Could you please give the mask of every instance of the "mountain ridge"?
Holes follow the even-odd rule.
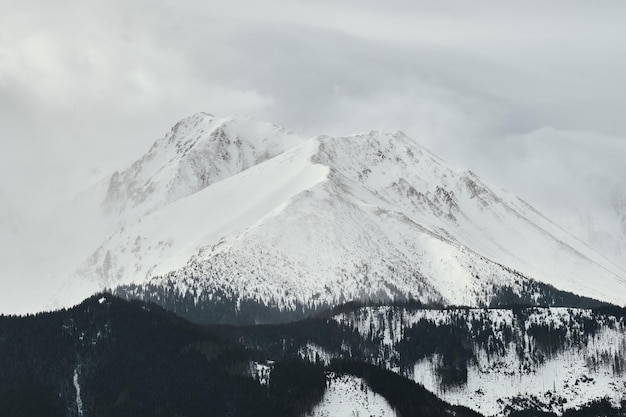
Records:
[[[626,273],[513,194],[483,180],[472,171],[455,169],[402,132],[389,133],[375,131],[344,137],[319,136],[305,140],[280,127],[251,118],[232,116],[224,119],[200,112],[178,123],[129,168],[112,175],[99,207],[113,231],[71,275],[57,294],[57,305],[66,305],[103,288],[114,288],[119,285],[166,287],[184,297],[188,292],[196,301],[215,293],[230,294],[238,303],[244,300],[260,301],[284,310],[303,304],[315,309],[355,299],[409,299],[475,306],[490,305],[500,290],[511,291],[526,300],[547,299],[539,292],[522,296],[522,291],[542,283],[560,290],[621,305],[626,304]]]

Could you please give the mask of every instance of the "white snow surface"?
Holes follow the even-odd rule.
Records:
[[[75,228],[66,228],[68,237],[43,259],[35,261],[25,253],[7,271],[18,276],[40,276],[27,293],[30,299],[47,299],[45,307],[70,305],[101,289],[129,283],[173,283],[179,292],[223,291],[237,298],[262,300],[286,308],[298,303],[313,305],[330,304],[356,298],[413,298],[474,306],[490,301],[493,285],[517,288],[529,277],[564,290],[622,305],[626,304],[626,272],[579,241],[512,194],[482,181],[472,172],[454,169],[402,133],[373,132],[347,137],[318,137],[305,140],[282,128],[247,117],[219,118],[202,112],[178,123],[164,138],[158,140],[146,154],[127,169],[112,175],[78,197],[72,207],[81,207]],[[10,299],[0,307],[12,313]]]
[[[370,389],[365,381],[360,378],[348,375],[329,374],[328,379],[329,385],[328,385],[321,401],[312,411],[308,416],[313,417],[395,417],[396,413],[382,396],[374,392]]]

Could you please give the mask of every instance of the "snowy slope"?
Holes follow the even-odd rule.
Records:
[[[152,278],[151,283],[174,287],[182,293],[225,293],[236,299],[253,299],[283,307],[292,307],[298,303],[313,306],[337,303],[356,298],[395,299],[409,297],[454,304],[486,305],[494,298],[494,287],[510,287],[519,292],[530,277],[568,291],[620,304],[625,303],[626,273],[569,235],[515,196],[485,184],[471,172],[454,170],[404,135],[372,132],[368,134],[342,138],[321,137],[308,140],[309,145],[293,149],[293,155],[307,153],[300,162],[328,167],[328,178],[302,187],[287,200],[277,199],[271,203],[276,209],[271,217],[259,215],[256,224],[246,223],[207,244],[182,268],[166,274],[169,264],[157,270],[163,275]],[[253,174],[268,188],[274,180],[270,176],[272,161],[256,166]],[[220,206],[238,203],[219,200],[211,210],[232,210]]]
[[[517,409],[534,407],[547,411],[561,413],[566,409],[579,407],[591,401],[606,397],[616,406],[626,398],[626,323],[623,318],[606,315],[595,315],[589,310],[558,308],[520,311],[455,309],[451,310],[410,310],[392,307],[365,307],[353,313],[339,314],[334,320],[358,331],[365,340],[379,340],[380,361],[389,368],[403,373],[451,404],[466,406],[487,415],[502,415],[508,406]],[[410,364],[400,353],[416,349],[424,342],[418,337],[430,326],[455,329],[460,338],[456,343],[468,352],[466,381],[450,384],[443,383],[442,363],[446,363],[441,353],[432,353]],[[437,350],[446,351],[446,347],[442,346]],[[325,356],[334,356],[326,351]]]
[[[59,306],[75,302],[97,289],[132,283],[161,286],[165,292],[172,287],[180,294],[226,294],[234,300],[255,300],[281,308],[292,308],[296,305],[322,306],[357,298],[384,299],[416,298],[453,304],[488,305],[504,287],[518,293],[534,288],[526,297],[537,302],[541,296],[533,280],[579,294],[619,304],[626,304],[626,273],[505,190],[487,184],[471,172],[454,169],[402,133],[371,133],[339,138],[325,136],[304,140],[272,124],[245,117],[219,118],[202,113],[183,120],[128,169],[112,175],[100,203],[108,233],[79,266],[56,295]]]
[[[373,132],[368,135],[327,141],[328,151],[321,157],[334,163],[338,171],[352,183],[374,192],[378,198],[374,203],[400,211],[435,234],[460,244],[492,260],[521,271],[526,275],[576,293],[603,298],[589,283],[588,278],[594,277],[613,290],[623,289],[625,272],[609,262],[545,218],[525,203],[506,191],[486,184],[470,171],[460,171],[451,168],[403,134],[390,135]],[[358,160],[350,157],[355,154],[360,156]]]
[[[90,262],[80,271],[85,275],[92,273],[101,285],[111,285],[142,277],[148,278],[157,273],[161,273],[183,267],[191,257],[204,247],[215,244],[221,238],[251,227],[265,217],[280,209],[276,203],[285,201],[325,179],[328,168],[310,163],[310,156],[316,149],[315,142],[307,142],[302,145],[275,158],[206,188],[186,198],[181,199],[157,211],[142,217],[131,225],[119,230],[90,258]]]
[[[0,311],[12,313],[24,313],[70,305],[79,301],[112,280],[107,282],[106,252],[102,253],[102,264],[90,269],[87,265],[101,253],[99,248],[123,234],[126,227],[140,223],[144,217],[188,196],[195,194],[209,185],[236,174],[304,142],[304,140],[282,128],[248,117],[234,117],[218,118],[202,112],[177,123],[167,135],[156,141],[147,153],[126,169],[104,178],[46,215],[39,222],[26,226],[18,236],[6,236],[0,240],[0,271],[7,276],[17,276],[20,280],[9,280],[0,294]],[[132,259],[125,269],[131,272],[138,261]],[[147,269],[161,262],[153,256]],[[9,232],[9,228],[2,228],[2,235]],[[160,238],[154,242],[150,242],[147,247],[160,242]],[[172,220],[161,217],[167,224]]]
[[[367,385],[367,383],[360,378],[349,375],[341,375],[331,374],[329,377],[329,384],[320,403],[316,406],[308,416],[313,417],[355,417],[359,416],[386,417],[395,417],[396,413],[382,396],[372,391]]]

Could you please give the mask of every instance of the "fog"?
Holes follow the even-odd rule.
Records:
[[[474,171],[488,181],[510,189],[585,240],[618,257],[626,239],[626,211],[620,204],[626,200],[626,82],[626,3],[619,1],[526,1],[522,2],[400,1],[389,4],[372,1],[185,1],[167,2],[98,0],[84,1],[5,0],[0,25],[0,249],[22,250],[16,237],[52,209],[95,182],[138,158],[179,119],[203,110],[218,115],[247,114],[281,125],[303,136],[349,134],[370,130],[402,130],[451,164]]]

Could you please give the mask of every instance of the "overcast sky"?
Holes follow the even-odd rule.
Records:
[[[306,137],[321,134],[350,134],[373,129],[402,130],[456,166],[470,168],[494,183],[505,186],[553,214],[573,212],[584,203],[608,205],[609,196],[625,188],[626,173],[626,2],[620,1],[367,1],[252,1],[56,0],[0,0],[0,209],[25,221],[57,204],[91,182],[135,160],[180,119],[202,110],[218,115],[247,114],[281,125]]]

